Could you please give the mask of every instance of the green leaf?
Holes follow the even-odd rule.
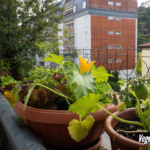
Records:
[[[64,58],[60,55],[57,55],[49,53],[49,55],[52,57],[47,57],[42,61],[50,61],[55,63],[61,66],[63,62]]]
[[[83,97],[71,105],[68,111],[69,112],[73,112],[79,114],[77,115],[81,114],[81,119],[85,118],[84,117],[92,112],[93,112],[93,113],[98,111],[99,107],[99,101],[101,97],[101,95],[100,94],[96,94],[92,93],[90,94],[89,94]]]
[[[133,96],[137,98],[137,97],[134,91],[129,90],[129,91]]]
[[[95,71],[96,70],[96,66],[93,64],[91,67],[91,71]]]
[[[112,75],[107,73],[107,72],[103,66],[98,67],[96,70],[92,70],[93,76],[95,77],[97,82],[103,82],[107,83],[109,75],[110,76],[114,76]]]
[[[126,105],[127,104],[123,103],[119,106],[119,111],[125,110],[126,109]]]
[[[121,80],[117,82],[120,84],[120,88],[121,90],[125,90],[125,89],[127,86],[127,81],[125,80]]]
[[[88,133],[94,124],[94,120],[95,121],[93,117],[91,116],[87,116],[85,120],[81,121],[79,121],[75,119],[73,119],[69,124],[69,128],[68,126],[69,133],[72,138],[73,139],[77,142],[79,142],[83,139],[86,138],[87,134],[88,136]]]
[[[69,71],[68,78],[68,84],[70,84],[77,83],[73,86],[72,87],[73,92],[74,90],[74,95],[75,95],[77,100],[90,93],[92,93],[96,91],[97,87],[95,81],[95,79],[92,74],[93,73],[87,72],[83,74],[80,73],[80,70],[78,65],[76,64],[71,64],[70,66],[69,64],[68,71]]]

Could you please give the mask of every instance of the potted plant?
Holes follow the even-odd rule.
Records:
[[[88,64],[86,59],[80,57],[80,67],[76,64],[69,62],[64,62],[64,57],[53,54],[48,54],[51,56],[46,58],[45,57],[44,61],[50,61],[59,65],[60,67],[58,67],[54,74],[50,76],[46,75],[43,79],[35,79],[33,84],[28,85],[30,86],[19,87],[20,91],[17,96],[20,97],[15,106],[15,111],[17,115],[27,120],[28,125],[37,133],[43,141],[51,145],[58,147],[70,148],[81,147],[87,145],[92,142],[98,139],[104,131],[104,121],[108,115],[103,111],[92,105],[93,109],[90,116],[87,116],[83,122],[82,120],[86,115],[90,113],[90,109],[85,111],[84,114],[77,113],[77,114],[71,112],[74,105],[80,101],[85,101],[81,108],[84,109],[89,104],[89,100],[93,101],[93,104],[98,103],[105,107],[107,111],[113,112],[117,111],[119,106],[110,105],[113,97],[117,105],[117,95],[112,94],[112,90],[109,84],[107,84],[109,74],[107,72],[104,67],[100,67],[96,69],[94,65],[92,65],[96,62],[91,62]],[[68,113],[66,113],[68,109]]]
[[[106,131],[110,136],[113,150],[119,150],[117,149],[124,150],[136,150],[141,149],[145,150],[145,149],[149,148],[149,145],[144,145],[144,144],[124,137],[120,135],[116,133],[118,132],[113,129],[117,125],[119,121],[129,125],[132,129],[134,125],[138,126],[139,130],[137,130],[135,126],[135,131],[129,130],[131,131],[127,131],[119,128],[119,131],[121,131],[125,133],[131,133],[135,134],[132,136],[135,136],[137,132],[138,133],[145,134],[148,134],[144,136],[149,136],[150,120],[150,108],[149,91],[148,87],[149,87],[147,84],[150,80],[149,76],[144,77],[140,77],[140,72],[141,74],[143,66],[142,68],[143,63],[142,61],[142,57],[140,54],[136,67],[136,71],[138,75],[136,79],[131,80],[127,83],[128,82],[119,82],[122,84],[121,89],[125,91],[120,93],[120,101],[121,100],[123,100],[123,102],[119,108],[120,112],[113,114],[105,108],[104,107],[103,103],[98,102],[101,96],[101,95],[97,93],[91,93],[85,96],[74,103],[70,106],[68,112],[72,112],[76,113],[81,116],[80,117],[81,119],[85,118],[84,120],[80,120],[80,121],[74,119],[69,123],[69,127],[68,128],[71,135],[74,139],[77,139],[84,136],[82,128],[83,129],[84,124],[89,130],[89,127],[93,126],[94,121],[91,115],[89,115],[91,112],[96,112],[100,109],[103,110],[110,115],[106,120],[105,125]],[[134,108],[126,109],[126,105],[128,106],[131,104],[130,100],[128,96],[129,92],[136,98],[137,103],[136,108]],[[147,144],[148,140],[148,139],[138,135],[138,137],[141,137],[141,141]],[[130,119],[136,119],[138,118],[140,119],[139,123],[138,121],[127,120]],[[116,102],[116,98],[114,98],[114,102]],[[142,106],[140,103],[142,99]],[[100,118],[100,116],[102,115],[98,114]],[[121,98],[122,96],[124,98],[122,99]],[[123,110],[127,109],[124,111],[120,111]],[[141,107],[145,106],[145,108]],[[121,94],[124,93],[124,95]],[[86,117],[88,115],[90,116]],[[86,104],[85,102],[86,99]]]
[[[21,83],[21,81],[17,81],[12,78],[12,77],[8,75],[6,76],[2,76],[0,77],[1,81],[1,89],[3,93],[4,91],[4,95],[11,104],[13,106],[14,106],[16,102],[15,99],[15,95],[18,90],[19,90],[18,87]]]

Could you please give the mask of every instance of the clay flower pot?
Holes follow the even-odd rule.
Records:
[[[87,145],[92,142],[99,138],[103,133],[104,131],[104,122],[108,114],[101,110],[95,113],[91,113],[95,120],[94,126],[93,126],[88,135],[85,139],[78,143],[76,142],[70,137],[68,129],[68,125],[71,120],[80,118],[74,113],[66,113],[66,111],[52,110],[50,110],[38,109],[27,106],[24,112],[23,111],[24,104],[21,103],[21,101],[18,101],[15,106],[15,113],[22,118],[26,119],[29,127],[41,138],[44,142],[56,147],[69,148],[81,147]],[[106,107],[106,109],[113,113],[113,112],[117,111],[119,106],[110,105]]]
[[[138,150],[143,147],[144,147],[144,143],[141,143],[127,138],[117,133],[114,142],[113,139],[114,138],[116,131],[115,132],[114,128],[118,123],[119,121],[115,119],[111,116],[110,116],[106,119],[105,124],[105,129],[107,133],[110,137],[111,141],[112,150],[119,150],[117,149],[124,150]],[[120,112],[116,112],[115,115],[118,116],[118,117],[126,120],[136,118],[137,116],[135,112],[136,108],[129,108],[131,109],[127,109]]]

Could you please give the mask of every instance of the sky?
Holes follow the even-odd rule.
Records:
[[[145,2],[147,0],[137,0],[138,2],[138,6],[140,6],[142,2]]]

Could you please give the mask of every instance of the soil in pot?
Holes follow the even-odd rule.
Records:
[[[131,131],[144,130],[144,128],[140,126],[133,124],[128,124],[120,122],[121,123],[118,123],[116,127],[113,129],[117,131],[118,130]],[[142,134],[144,136],[150,136],[150,134],[141,132],[142,133],[128,133],[120,131],[118,133],[125,137],[135,141],[139,142],[139,135]],[[141,122],[139,118],[135,118],[133,119],[128,120],[131,121]]]

